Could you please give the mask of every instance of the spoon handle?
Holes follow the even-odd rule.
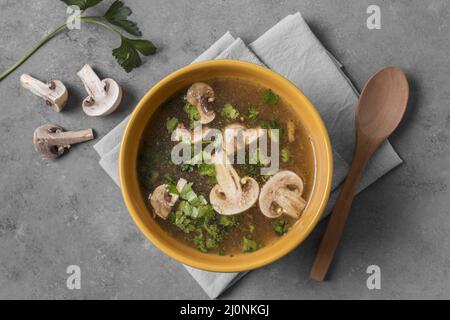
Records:
[[[333,258],[342,234],[355,193],[358,183],[367,163],[374,151],[369,144],[357,144],[353,160],[346,179],[329,219],[327,226],[314,262],[310,274],[310,278],[319,281],[323,281],[326,275]]]

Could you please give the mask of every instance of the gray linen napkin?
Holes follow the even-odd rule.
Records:
[[[228,32],[195,60],[197,62],[214,59],[234,59],[243,60],[266,66],[283,75],[300,88],[315,106],[321,115],[328,129],[333,148],[334,173],[332,187],[333,191],[326,210],[322,218],[329,214],[338,194],[337,188],[346,176],[351,161],[354,144],[354,114],[358,96],[356,90],[342,71],[342,66],[321,44],[312,32],[300,14],[296,13],[285,18],[247,47],[241,39],[236,39]],[[98,142],[94,147],[101,157],[100,164],[119,186],[118,169],[118,157],[120,140],[128,120],[128,116],[118,125]],[[390,144],[387,142],[382,145],[368,165],[367,169],[362,179],[358,192],[362,190],[402,162]],[[246,273],[216,273],[200,270],[185,266],[187,270],[200,285],[210,298],[215,298],[239,280]]]

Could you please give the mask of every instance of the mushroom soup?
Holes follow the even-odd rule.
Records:
[[[143,195],[150,211],[163,229],[178,240],[203,252],[226,255],[251,252],[270,245],[282,237],[300,219],[309,199],[314,180],[314,155],[309,136],[292,107],[288,105],[272,90],[241,79],[218,78],[202,83],[196,83],[176,95],[155,112],[145,130],[137,164],[139,178]],[[193,151],[195,143],[205,150],[208,144],[213,144],[205,136],[212,128],[221,130],[226,138],[229,129],[236,129],[243,139],[232,145],[233,151],[244,150],[246,163],[235,162],[208,161],[205,151],[195,152],[193,157],[181,163],[174,161],[172,151],[176,145],[183,144]],[[270,167],[271,157],[265,156],[273,151],[270,147],[274,141],[278,143],[279,157],[279,167],[267,175],[261,169]],[[268,130],[268,154],[261,152],[259,139],[256,149],[250,147],[252,139],[256,140],[264,129]],[[215,144],[216,149],[209,160],[214,160],[222,153],[229,155],[230,147],[226,142]],[[193,133],[201,123],[200,138]]]

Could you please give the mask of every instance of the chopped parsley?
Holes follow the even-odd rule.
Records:
[[[169,221],[175,225],[186,234],[192,235],[191,240],[198,250],[204,252],[208,252],[209,250],[218,248],[221,242],[226,236],[229,228],[238,224],[238,218],[218,215],[203,195],[198,195],[192,188],[193,183],[187,183],[179,193],[181,199],[175,211],[170,214]]]
[[[273,106],[277,104],[279,101],[279,96],[272,91],[271,89],[268,89],[263,91],[261,96],[262,100],[265,104]]]
[[[180,165],[181,171],[186,172],[192,172],[194,168],[194,165],[193,165],[189,163],[183,163]]]
[[[221,111],[221,116],[229,120],[234,120],[238,118],[239,117],[239,113],[233,105],[229,103],[228,103],[226,104],[225,104]]]
[[[194,128],[196,122],[200,120],[200,115],[196,107],[188,102],[186,102],[183,109],[187,115],[190,122],[190,127],[191,129]]]
[[[281,158],[282,162],[286,163],[289,162],[290,158],[290,152],[288,148],[283,148],[281,151]]]
[[[242,252],[247,253],[253,252],[259,250],[262,246],[263,245],[259,243],[252,239],[248,238],[244,236],[242,239]]]
[[[248,109],[248,116],[247,114],[248,119],[252,120],[256,120],[259,114],[259,112],[255,107],[251,106]]]
[[[290,225],[288,221],[280,219],[277,219],[271,222],[274,232],[279,236],[281,236],[288,232]]]
[[[230,227],[237,226],[239,222],[236,216],[229,216],[221,215],[219,219],[219,224],[226,227]]]
[[[174,131],[178,124],[178,119],[175,117],[170,117],[166,119],[166,128],[169,134],[170,134]]]
[[[250,233],[253,233],[255,230],[255,226],[253,224],[249,224],[248,228],[249,228]]]
[[[210,164],[202,163],[198,165],[199,174],[203,176],[214,177],[216,176],[216,173],[214,164]]]

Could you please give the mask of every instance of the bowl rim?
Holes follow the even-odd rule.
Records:
[[[158,82],[150,89],[145,94],[140,100],[131,114],[122,137],[119,156],[119,174],[121,193],[128,211],[138,228],[157,248],[170,257],[186,265],[199,269],[215,272],[239,272],[252,270],[269,264],[281,258],[299,246],[310,234],[320,220],[330,195],[333,169],[332,149],[328,132],[320,115],[314,106],[298,87],[281,75],[272,70],[253,63],[236,60],[212,60],[190,64],[171,73]],[[290,241],[285,241],[285,245],[278,251],[267,252],[266,256],[261,256],[256,259],[247,259],[246,263],[236,264],[213,265],[207,262],[198,261],[191,257],[179,253],[158,238],[142,220],[137,212],[138,209],[132,200],[130,192],[130,179],[126,176],[128,158],[126,151],[128,144],[132,143],[129,138],[134,125],[138,118],[139,113],[146,105],[149,99],[164,86],[185,73],[199,71],[212,67],[228,67],[243,68],[255,73],[263,74],[267,77],[274,77],[285,86],[289,86],[295,91],[307,106],[320,132],[320,136],[324,139],[324,153],[326,157],[324,164],[325,176],[321,182],[324,186],[321,198],[313,221],[305,226],[305,231],[299,236]],[[282,238],[276,242],[283,242]],[[161,106],[160,104],[155,110]]]

